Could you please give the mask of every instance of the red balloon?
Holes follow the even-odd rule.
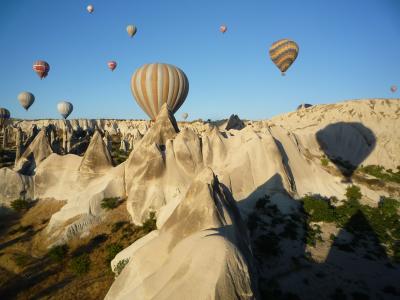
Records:
[[[112,71],[116,68],[117,64],[115,61],[109,61],[108,64],[108,68]]]
[[[50,69],[50,67],[48,63],[44,61],[40,60],[34,62],[33,66],[33,70],[37,73],[41,80],[47,76]]]
[[[226,25],[222,25],[221,27],[220,25],[220,32],[225,33],[227,30],[227,26]]]

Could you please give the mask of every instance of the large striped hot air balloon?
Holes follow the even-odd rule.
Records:
[[[227,26],[225,25],[221,25],[220,28],[220,32],[225,33],[227,30]]]
[[[21,92],[18,96],[18,99],[21,105],[26,110],[28,110],[30,106],[34,103],[35,99],[34,95],[32,93],[24,91],[25,92]]]
[[[114,71],[115,67],[116,69],[117,63],[114,61],[110,61],[106,64],[108,64],[108,68],[112,71]]]
[[[273,43],[269,50],[270,57],[274,64],[279,68],[283,76],[285,73],[292,64],[296,59],[298,55],[299,49],[298,45],[294,41],[287,39],[283,39]]]
[[[131,89],[134,97],[139,105],[148,116],[153,120],[155,120],[163,104],[167,102],[168,109],[174,113],[178,110],[185,100],[189,90],[189,82],[184,72],[175,66],[167,64],[155,63],[153,64],[146,64],[136,70],[131,79]]]
[[[57,104],[57,109],[60,114],[61,114],[64,119],[67,119],[69,115],[70,115],[73,110],[73,106],[72,103],[66,101],[62,101]]]
[[[6,122],[10,117],[10,112],[5,108],[0,108],[0,128],[1,130],[4,126]]]
[[[33,70],[37,73],[41,80],[47,76],[50,69],[50,67],[48,63],[45,61],[39,60],[35,62],[34,62],[33,66]]]
[[[129,36],[132,37],[136,34],[137,30],[137,28],[133,25],[128,25],[126,28],[126,30]]]
[[[391,91],[391,92],[395,93],[397,90],[398,89],[396,85],[392,85],[390,89]]]

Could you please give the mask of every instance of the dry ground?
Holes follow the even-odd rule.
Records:
[[[51,200],[40,200],[34,206],[24,213],[13,213],[0,220],[0,299],[103,299],[114,279],[114,273],[111,272],[109,260],[107,259],[109,245],[118,244],[125,248],[137,239],[145,235],[149,231],[131,224],[125,203],[120,204],[117,208],[108,212],[104,221],[92,229],[90,235],[82,239],[71,240],[68,246],[68,252],[60,262],[56,262],[49,257],[47,247],[44,243],[45,239],[45,228],[51,216],[63,206],[63,202]],[[84,253],[88,254],[90,259],[90,267],[88,273],[81,275],[74,274],[70,264],[74,258]]]

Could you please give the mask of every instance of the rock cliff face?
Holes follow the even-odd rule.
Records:
[[[252,268],[252,260],[246,228],[241,218],[235,202],[227,188],[220,184],[211,169],[205,168],[192,182],[183,199],[165,223],[159,230],[158,234],[135,250],[130,256],[130,262],[114,283],[105,299],[254,299],[256,295],[255,274]]]

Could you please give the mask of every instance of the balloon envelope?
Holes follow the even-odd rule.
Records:
[[[116,68],[117,64],[115,61],[109,61],[108,64],[108,68],[112,71]]]
[[[225,33],[227,30],[227,26],[225,25],[221,25],[220,28],[220,32]]]
[[[296,59],[298,55],[299,49],[298,45],[294,41],[287,39],[283,39],[273,43],[269,50],[270,57],[274,64],[279,68],[283,75],[288,69]]]
[[[0,128],[3,127],[6,121],[6,120],[10,118],[10,112],[5,108],[0,108]]]
[[[136,27],[132,25],[128,25],[126,29],[129,36],[132,37],[136,34],[137,30],[137,28]]]
[[[182,117],[185,121],[188,117],[188,113],[183,113],[182,116]]]
[[[392,85],[390,89],[391,89],[391,93],[392,91],[393,93],[397,91],[397,86],[396,85]]]
[[[46,61],[38,60],[39,61],[35,61],[33,65],[33,70],[37,73],[41,80],[47,76],[50,69],[50,67],[48,63]]]
[[[86,6],[88,7],[86,8],[89,13],[92,13],[94,10],[94,6],[90,4],[91,5]]]
[[[70,114],[73,110],[73,106],[72,103],[66,101],[62,101],[57,104],[57,108],[58,112],[62,115],[65,120]]]
[[[28,92],[24,91],[26,92],[22,92],[18,95],[18,99],[22,107],[26,110],[28,110],[30,106],[34,103],[35,99],[34,95],[32,93]]]
[[[136,70],[131,79],[131,87],[132,93],[136,101],[146,114],[153,120],[155,120],[163,104],[167,102],[168,109],[174,113],[178,110],[185,100],[189,90],[189,82],[184,72],[175,66],[167,64],[155,63],[153,64],[146,64]]]

